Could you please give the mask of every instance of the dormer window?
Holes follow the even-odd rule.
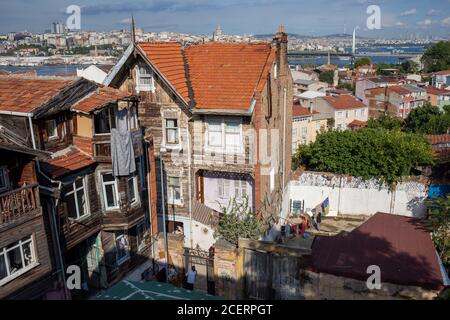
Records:
[[[154,76],[153,72],[148,65],[147,65],[143,63],[139,63],[141,64],[138,64],[136,70],[137,74],[136,81],[136,90],[137,92],[144,91],[149,91],[153,92],[155,88],[154,83]]]

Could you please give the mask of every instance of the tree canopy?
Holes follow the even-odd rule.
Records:
[[[326,82],[330,84],[333,84],[334,72],[331,70],[327,71],[325,71],[320,73],[319,76],[319,80],[323,82]]]
[[[221,210],[224,216],[220,220],[215,230],[214,237],[223,239],[235,245],[238,245],[238,238],[245,238],[253,240],[258,240],[261,235],[266,231],[266,225],[263,221],[259,220],[249,207],[248,198],[244,198],[242,202],[232,198],[227,206],[221,206]]]
[[[371,128],[358,129],[360,130],[330,131],[319,134],[315,142],[309,145],[300,145],[293,157],[293,169],[303,164],[309,170],[331,172],[339,174],[348,174],[366,179],[377,178],[391,186],[398,182],[402,176],[406,176],[412,174],[412,169],[420,165],[430,165],[434,163],[433,154],[430,146],[423,136],[396,130],[382,130]]]
[[[433,72],[450,69],[450,41],[440,41],[432,46],[426,50],[421,59],[422,63],[424,64],[424,68],[426,72]]]
[[[385,113],[383,114],[377,118],[369,118],[368,123],[368,127],[371,128],[377,129],[396,130],[401,130],[403,124],[402,120],[389,114],[390,113]]]
[[[445,106],[443,111],[437,107],[433,106],[429,103],[427,103],[422,106],[412,109],[408,116],[405,120],[404,127],[406,131],[425,134],[445,134],[450,126],[450,105]]]
[[[370,65],[371,63],[371,59],[368,57],[362,57],[364,58],[360,58],[356,60],[354,64],[354,68],[355,68],[365,65]]]

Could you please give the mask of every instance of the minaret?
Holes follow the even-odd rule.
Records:
[[[135,24],[134,17],[132,14],[131,23],[131,41],[133,44],[136,43],[135,28]]]
[[[356,52],[356,26],[353,31],[353,35],[352,50],[352,54],[355,54]]]
[[[328,50],[328,55],[327,64],[330,65],[331,64],[330,53]]]

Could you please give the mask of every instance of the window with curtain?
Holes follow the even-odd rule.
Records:
[[[0,248],[0,286],[5,283],[13,279],[34,267],[37,262],[36,254],[35,254],[33,237],[34,236],[30,235],[5,247]]]
[[[168,144],[178,144],[179,142],[179,136],[178,119],[165,119],[166,140],[167,145]]]
[[[180,202],[181,200],[181,192],[180,177],[175,177],[171,176],[173,177],[168,177],[168,182],[167,191],[169,204],[173,202]]]

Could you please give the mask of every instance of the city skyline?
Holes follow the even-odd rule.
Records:
[[[216,2],[201,0],[183,0],[130,1],[125,4],[115,1],[65,1],[45,0],[37,3],[26,0],[8,2],[1,0],[4,15],[0,21],[0,33],[29,31],[35,33],[41,33],[51,28],[51,23],[55,21],[65,22],[68,16],[65,12],[65,8],[73,3],[81,7],[81,31],[109,31],[129,28],[130,16],[134,15],[137,27],[143,28],[147,32],[176,32],[192,34],[211,34],[219,23],[226,34],[264,34],[271,33],[281,24],[285,25],[288,32],[308,36],[317,36],[340,33],[349,33],[357,26],[359,35],[369,37],[403,38],[411,36],[427,37],[431,36],[448,38],[450,34],[450,0],[434,1],[427,3],[416,1],[402,2],[398,0],[392,1],[382,0],[376,3],[365,0],[338,0],[331,4],[327,1],[319,0],[305,7],[306,1],[282,0],[247,0],[243,1],[231,0]],[[366,12],[367,6],[377,4],[381,10],[381,30],[368,30],[365,25],[369,15]]]

